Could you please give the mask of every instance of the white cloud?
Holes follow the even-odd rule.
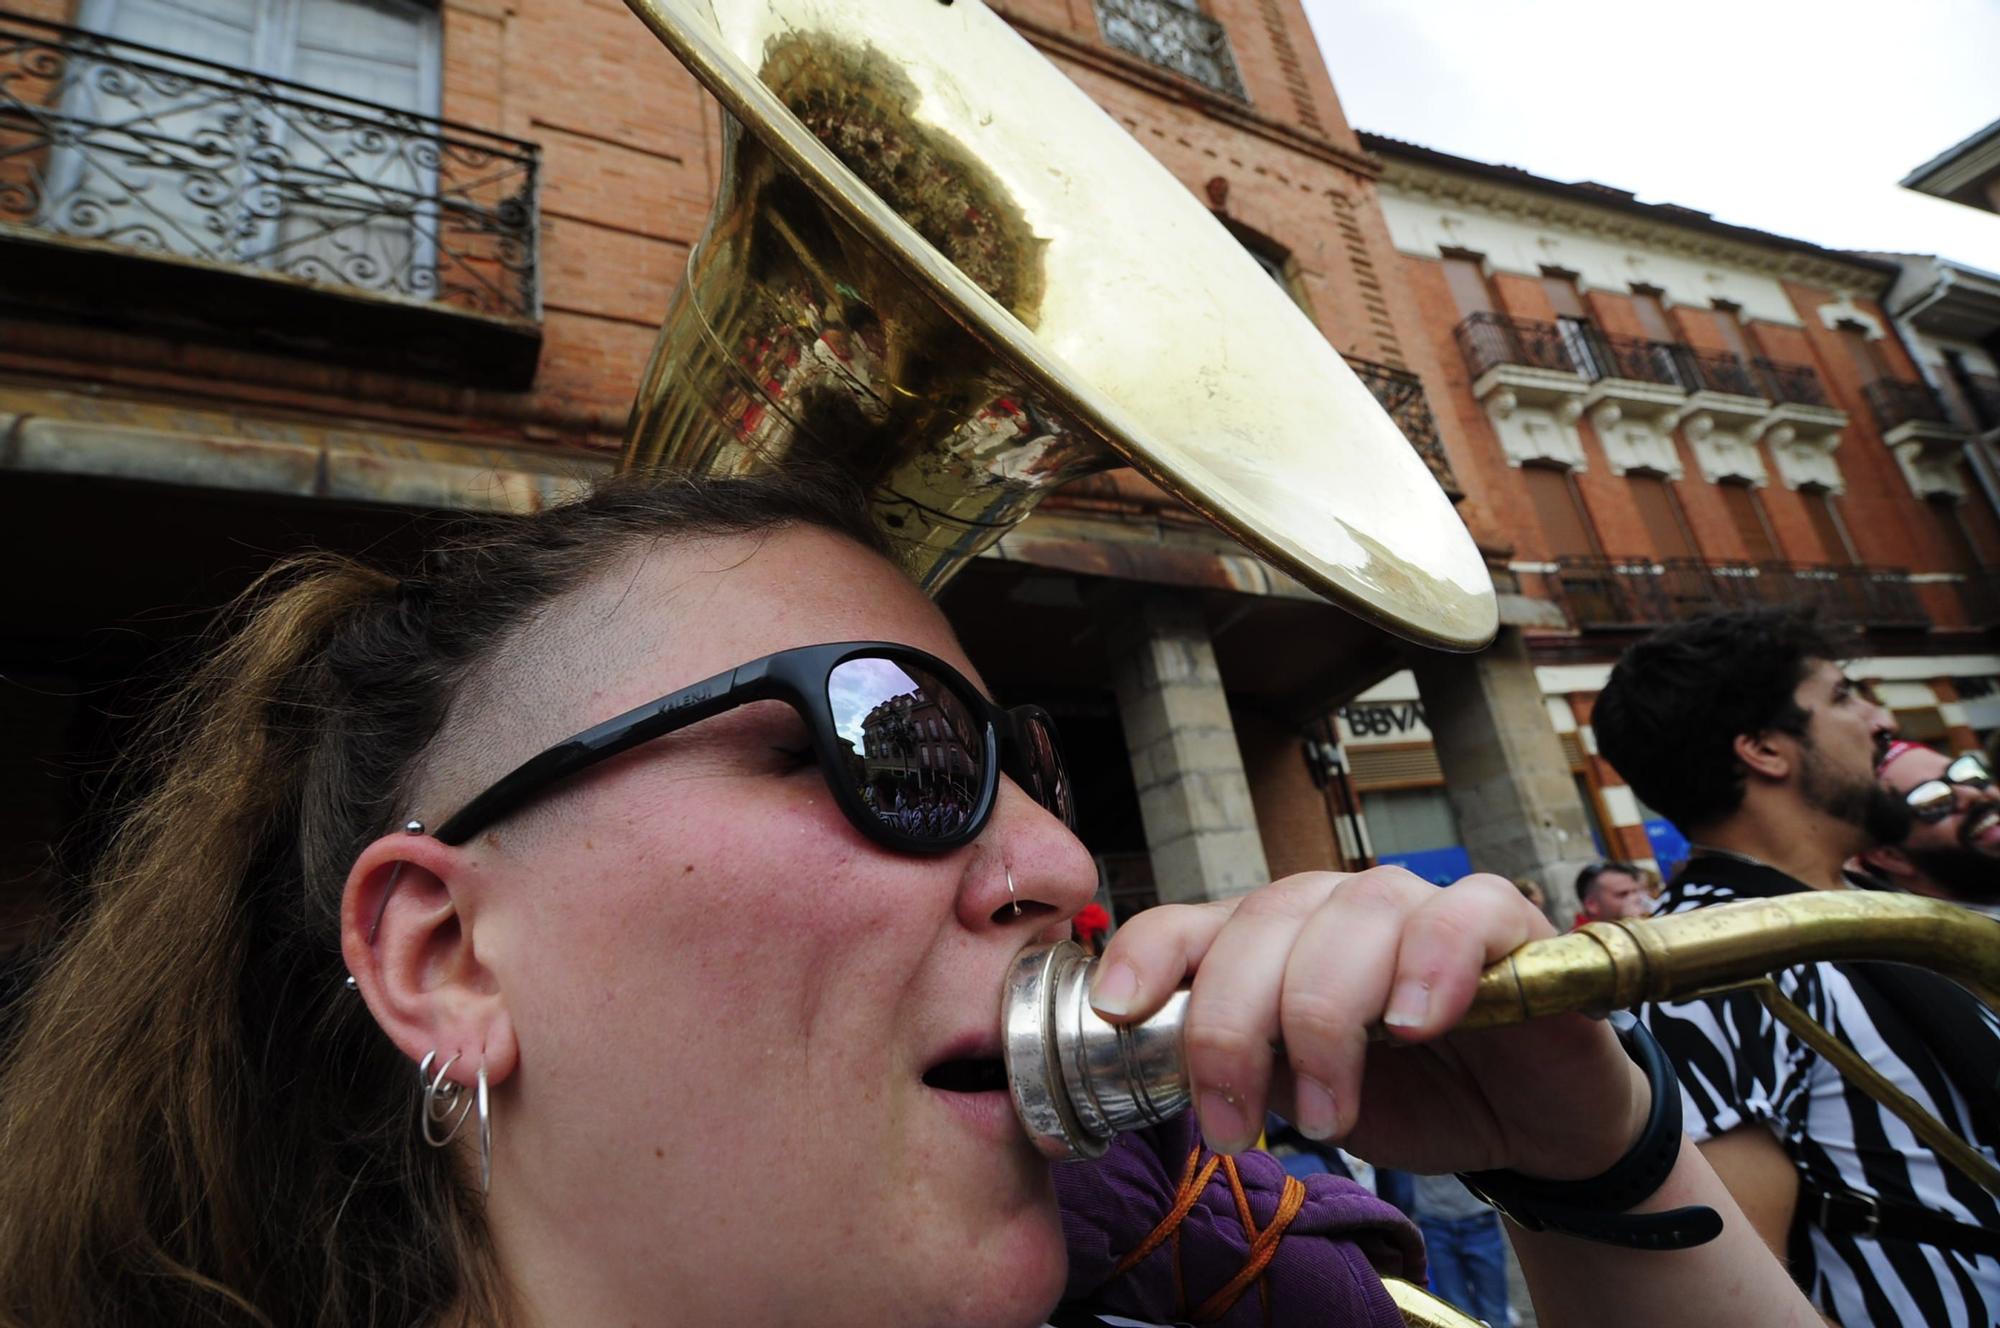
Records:
[[[1671,6],[1616,5],[1586,0],[1304,0],[1349,120],[1356,126],[1479,160],[1516,165],[1557,180],[1591,179],[1635,191],[1642,200],[1696,207],[1729,221],[1832,247],[1931,252],[2000,272],[2000,217],[1901,190],[1895,181],[1929,158],[2000,115],[1993,55],[2000,50],[2000,7],[1971,0],[1900,0],[1893,6],[1850,0],[1679,0]]]

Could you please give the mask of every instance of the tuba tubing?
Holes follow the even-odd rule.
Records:
[[[1730,903],[1668,916],[1588,924],[1577,932],[1527,943],[1484,971],[1461,1029],[1493,1028],[1565,1012],[1598,1015],[1652,1001],[1678,1000],[1751,984],[1784,968],[1815,962],[1875,961],[1911,964],[1956,981],[1991,1009],[2000,1008],[2000,922],[1960,906],[1910,895],[1845,890]],[[1098,1017],[1087,1002],[1091,958],[1069,941],[1025,950],[1011,972],[1003,997],[1004,1053],[1016,1112],[1037,1148],[1050,1158],[1098,1157],[1117,1133],[1156,1123],[1185,1110],[1192,1099],[1183,1041],[1187,1002],[1176,997],[1150,1019],[1121,1028]]]

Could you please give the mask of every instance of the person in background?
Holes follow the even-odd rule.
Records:
[[[1876,879],[1901,890],[1964,905],[2000,919],[2000,789],[1995,788],[1985,756],[1973,752],[1950,759],[1925,745],[1897,741],[1877,765],[1877,776],[1884,788],[1906,803],[1914,822],[1900,843],[1874,847],[1859,856]]]
[[[1708,616],[1664,629],[1626,650],[1592,711],[1599,750],[1647,805],[1658,809],[1689,839],[1692,852],[1659,905],[1662,914],[1812,890],[1847,891],[1843,867],[1855,853],[1902,840],[1911,818],[1905,802],[1876,784],[1874,767],[1893,739],[1894,717],[1840,667],[1837,646],[1809,617],[1773,609]],[[1740,992],[1643,1007],[1642,1015],[1677,1065],[1692,1135],[1764,1238],[1824,1314],[1846,1328],[2000,1323],[2000,1201],[1945,1167],[1938,1154],[1766,1011],[1753,993]],[[1894,965],[1816,963],[1774,973],[1780,992],[1904,1092],[1935,1106],[1943,1124],[1990,1159],[2000,1158],[2000,1105],[1996,1105],[1991,1068],[2000,1062],[2000,1023],[1964,990],[1934,975]]]
[[[1509,1322],[1504,1246],[1499,1216],[1491,1206],[1470,1192],[1455,1175],[1418,1175],[1414,1177],[1415,1219],[1424,1239],[1433,1290],[1440,1296],[1496,1328]]]
[[[1648,915],[1652,911],[1653,899],[1640,868],[1622,862],[1604,861],[1585,867],[1576,878],[1575,891],[1581,907],[1573,925],[1580,926],[1591,921],[1607,921]]]
[[[1540,885],[1530,877],[1514,878],[1514,886],[1530,904],[1546,915],[1548,907],[1545,893]]]

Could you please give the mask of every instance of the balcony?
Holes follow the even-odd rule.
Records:
[[[1474,313],[1458,325],[1453,334],[1475,381],[1498,367],[1520,367],[1571,375],[1581,373],[1558,324],[1491,313]]]
[[[1413,373],[1352,356],[1345,356],[1346,362],[1383,407],[1426,464],[1445,493],[1456,503],[1464,496],[1444,450],[1420,378]]]
[[[1826,408],[1833,408],[1815,371],[1810,366],[1773,361],[1766,358],[1757,358],[1752,363],[1752,370],[1762,386],[1762,395],[1777,403]]]
[[[1743,398],[1766,399],[1763,383],[1752,367],[1734,354],[1703,352],[1679,345],[1676,356],[1684,385],[1692,392],[1707,392]]]
[[[1644,557],[1577,558],[1562,558],[1550,578],[1551,588],[1576,627],[1583,631],[1649,629],[1709,613],[1758,606],[1812,606],[1822,623],[1834,626],[1886,630],[1926,630],[1931,624],[1905,571],[1887,568],[1810,566],[1785,563],[1723,563],[1692,559],[1655,559]]]
[[[1107,43],[1237,101],[1249,101],[1224,25],[1200,10],[1198,0],[1095,0],[1099,23]]]
[[[1678,362],[1678,354],[1683,348],[1673,343],[1604,334],[1593,329],[1590,341],[1592,353],[1585,365],[1586,376],[1597,380],[1616,379],[1671,388],[1682,394],[1686,391],[1685,377]]]
[[[459,369],[516,380],[531,372],[539,343],[538,148],[518,140],[59,25],[5,15],[0,22],[0,251],[15,293],[45,312],[100,321],[111,308],[124,320],[202,332],[229,330],[263,348],[275,344],[335,358],[386,356],[403,367]]]
[[[1925,453],[1954,452],[1965,443],[1967,431],[1951,418],[1942,401],[1928,384],[1884,378],[1864,386],[1864,396],[1888,446],[1901,449],[1906,443]]]

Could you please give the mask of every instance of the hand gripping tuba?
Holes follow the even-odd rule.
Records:
[[[627,0],[636,13],[724,105],[724,159],[716,204],[679,287],[633,410],[624,464],[683,472],[737,473],[809,460],[837,465],[868,485],[876,518],[922,585],[932,590],[1019,521],[1046,491],[1089,472],[1129,463],[1296,579],[1394,632],[1427,645],[1473,650],[1491,638],[1498,619],[1489,575],[1466,530],[1420,458],[1318,330],[1193,196],[1075,85],[976,0]]]
[[[2000,1195],[2000,1170],[1782,996],[1769,974],[1797,965],[1819,962],[1892,962],[1925,968],[1953,980],[1993,1010],[2000,1010],[2000,923],[1967,908],[1915,896],[1862,891],[1812,892],[1737,902],[1661,917],[1592,923],[1573,933],[1528,943],[1485,970],[1461,1029],[1492,1028],[1561,1013],[1603,1014],[1611,1010],[1748,988],[1786,1025],[1965,1175]],[[1191,1094],[1181,1038],[1187,1003],[1177,994],[1154,1016],[1136,1025],[1115,1028],[1094,1014],[1086,999],[1091,961],[1078,946],[1064,942],[1023,952],[1003,993],[1004,1050],[1016,1111],[1035,1144],[1050,1158],[1099,1155],[1115,1135],[1187,1110]],[[1468,1325],[1473,1322],[1409,1285],[1391,1281],[1390,1288],[1407,1322],[1417,1325]]]

